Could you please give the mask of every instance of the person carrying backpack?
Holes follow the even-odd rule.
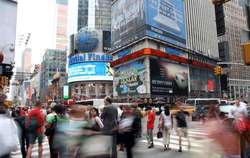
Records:
[[[182,107],[181,106],[182,103],[178,101],[176,104],[177,108],[179,109],[178,112],[177,112],[175,117],[177,122],[177,133],[179,137],[179,148],[178,152],[182,152],[182,137],[184,137],[188,138],[188,136],[187,125],[186,113],[184,112]],[[190,150],[190,143],[189,138],[188,140],[188,147]]]
[[[36,141],[37,138],[38,140],[38,157],[41,158],[42,158],[43,147],[42,142],[43,144],[43,137],[44,129],[45,117],[42,110],[42,105],[40,101],[36,101],[35,106],[28,114],[28,117],[26,123],[26,127],[28,131],[29,145],[29,147],[27,153],[27,158],[31,158],[32,152],[32,150]]]

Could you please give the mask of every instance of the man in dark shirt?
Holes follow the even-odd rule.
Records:
[[[177,112],[175,117],[177,122],[177,133],[179,137],[179,150],[177,151],[182,152],[182,137],[186,137],[188,138],[188,137],[187,124],[187,114],[183,111],[182,104],[182,103],[178,101],[177,103],[176,101],[176,107],[178,108],[178,112]],[[190,143],[189,138],[188,141],[188,149],[190,149]]]
[[[110,97],[106,97],[104,100],[105,106],[102,113],[101,117],[103,121],[103,125],[104,125],[103,131],[108,134],[112,134],[113,138],[112,154],[112,158],[117,158],[117,151],[116,147],[117,143],[117,132],[115,132],[118,126],[118,111],[116,107],[112,105],[112,99]]]

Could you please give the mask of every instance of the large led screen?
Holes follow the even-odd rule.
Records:
[[[112,74],[112,70],[109,63],[105,62],[84,62],[86,63],[81,63],[70,65],[69,64],[68,75],[68,83],[80,81],[95,81],[93,80],[112,81],[113,79]]]
[[[128,44],[147,36],[160,40],[173,44],[180,46],[185,47],[186,43],[185,17],[184,8],[184,0],[122,0],[117,0],[112,6],[112,20],[111,24],[112,36],[112,48],[114,49],[122,47]]]

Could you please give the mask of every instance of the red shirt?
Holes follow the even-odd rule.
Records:
[[[153,129],[154,128],[155,114],[153,111],[150,111],[148,115],[147,128],[148,129]]]
[[[32,116],[33,117],[36,118],[37,122],[40,127],[37,129],[37,133],[40,134],[42,134],[44,130],[44,126],[43,128],[45,121],[45,117],[43,113],[41,108],[37,107],[33,109],[28,113],[28,117],[30,120]]]

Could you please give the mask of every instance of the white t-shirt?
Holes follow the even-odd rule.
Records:
[[[165,115],[165,114],[164,110],[161,114],[163,118],[164,123],[164,127],[170,128],[172,125],[172,123],[171,112],[169,116]]]
[[[238,119],[239,118],[247,116],[248,111],[247,113],[247,107],[245,105],[241,104],[239,105],[241,106],[236,106],[236,105],[230,110],[229,117],[232,118]]]

